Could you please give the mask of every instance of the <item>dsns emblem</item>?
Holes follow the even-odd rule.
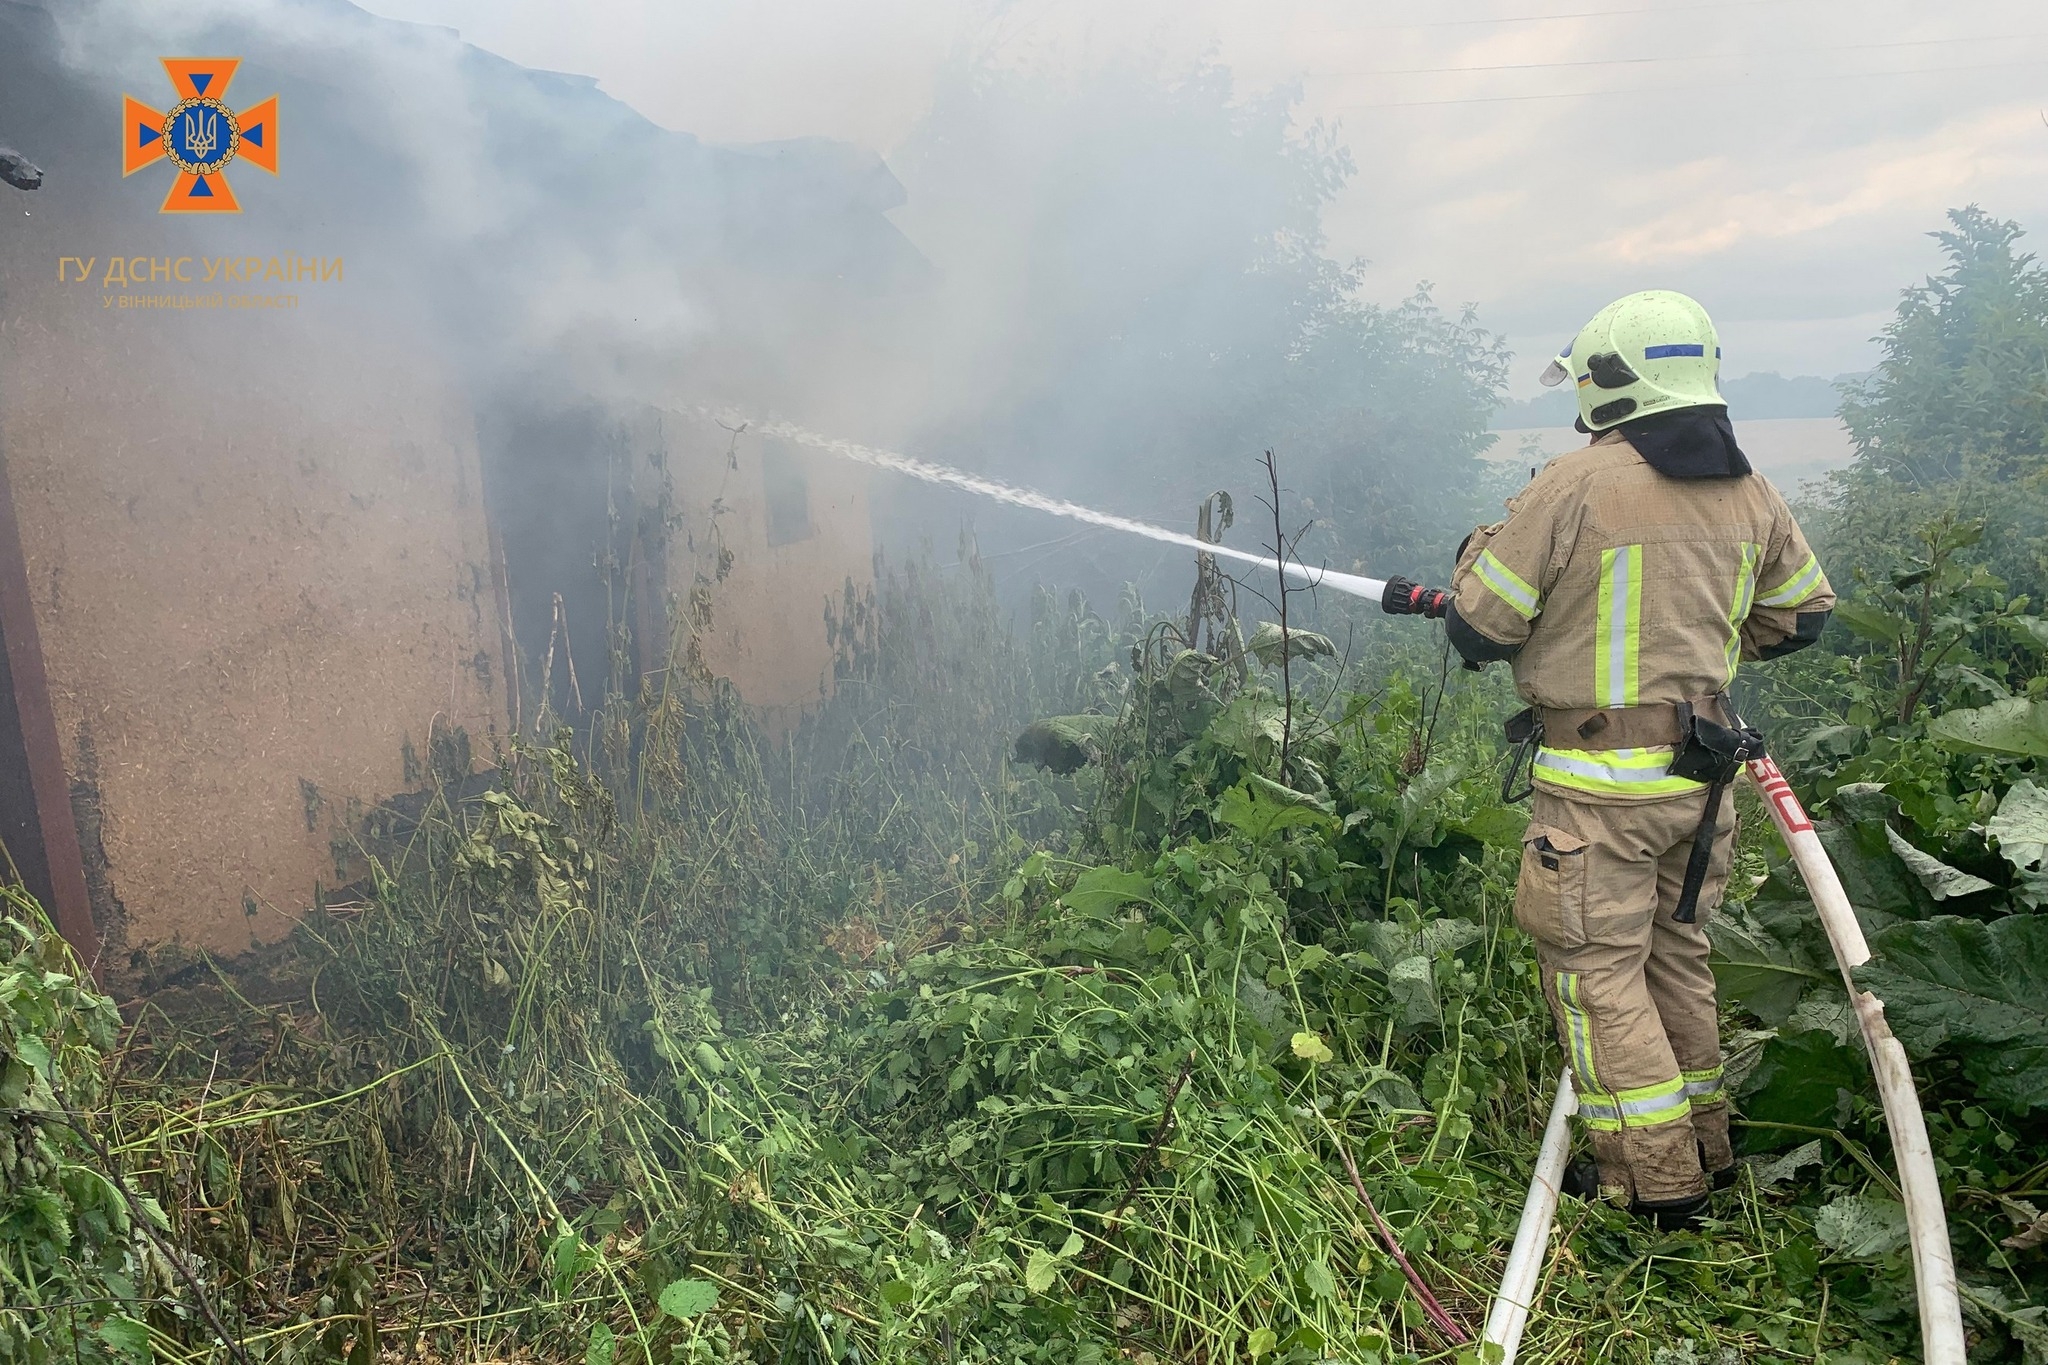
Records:
[[[123,120],[123,176],[130,175],[161,160],[169,160],[177,174],[160,212],[240,212],[240,208],[224,170],[238,158],[273,174],[277,173],[277,99],[276,95],[237,113],[223,101],[240,60],[236,58],[164,58],[161,62],[179,98],[167,114],[124,95]]]

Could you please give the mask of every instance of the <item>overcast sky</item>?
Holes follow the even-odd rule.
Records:
[[[1232,69],[1244,91],[1298,87],[1302,121],[1333,124],[1359,171],[1326,216],[1331,254],[1369,259],[1372,292],[1391,300],[1426,278],[1443,304],[1475,303],[1521,354],[1512,389],[1529,394],[1545,357],[1614,294],[1670,286],[1697,294],[1721,324],[1731,375],[1758,370],[1829,375],[1866,367],[1899,290],[1939,265],[1930,231],[1948,207],[1973,201],[2048,238],[2048,8],[2041,0],[1716,0],[1407,0],[717,0],[359,0],[382,15],[455,28],[477,45],[529,66],[585,74],[659,124],[723,142],[824,134],[890,153],[927,109],[939,67],[966,51],[1050,69],[1137,60],[1171,72],[1208,57]]]

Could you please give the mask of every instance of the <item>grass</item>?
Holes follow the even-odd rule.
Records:
[[[1149,632],[1141,608],[1116,626],[1048,595],[1018,639],[1001,630],[986,580],[905,567],[833,604],[838,695],[796,734],[769,745],[680,640],[671,669],[590,733],[510,746],[486,794],[438,786],[400,835],[361,845],[363,909],[319,915],[265,961],[141,963],[158,993],[119,1028],[60,1049],[51,1076],[100,1147],[80,1148],[32,1103],[10,1120],[97,1181],[162,1208],[160,1233],[0,1225],[17,1260],[70,1267],[16,1293],[0,1358],[271,1362],[410,1358],[679,1362],[1376,1361],[1475,1358],[1423,1311],[1402,1259],[1474,1336],[1505,1257],[1558,1064],[1527,945],[1510,925],[1514,835],[1499,828],[1487,693],[1323,673],[1295,684],[1331,704],[1296,720],[1330,793],[1327,808],[1277,805],[1251,783],[1270,692],[1217,696],[1231,744],[1131,727],[1103,777],[1014,770],[1007,741],[1030,717],[1115,701],[1103,669]],[[1524,1360],[1877,1360],[1910,1334],[1908,1303],[1816,1248],[1805,1203],[1750,1179],[1719,1209],[1715,1235],[1657,1238],[1615,1211],[1565,1202]],[[1164,825],[1147,831],[1107,781],[1170,787]],[[153,1235],[188,1259],[189,1284],[145,1255]]]

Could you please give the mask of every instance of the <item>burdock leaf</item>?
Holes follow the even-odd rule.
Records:
[[[1295,826],[1314,825],[1328,826],[1334,823],[1332,817],[1319,808],[1312,798],[1300,793],[1289,793],[1298,800],[1277,799],[1269,789],[1277,784],[1256,784],[1248,781],[1224,791],[1215,810],[1215,818],[1254,840],[1263,840],[1278,831]]]
[[[1839,1197],[1817,1211],[1814,1223],[1815,1236],[1824,1244],[1842,1256],[1860,1260],[1880,1258],[1904,1246],[1910,1236],[1904,1206],[1889,1199],[1853,1194]]]
[[[1874,958],[1856,970],[1856,983],[1882,1000],[1893,1031],[1916,1060],[1945,1049],[1956,1054],[1982,1096],[2021,1111],[2048,1106],[2048,915],[2022,913],[1987,922],[1948,916],[1894,925],[1873,937]]]
[[[1854,601],[1843,601],[1836,605],[1834,616],[1857,635],[1872,642],[1889,643],[1898,640],[1906,627],[1904,619],[1873,605]]]
[[[1709,921],[1710,961],[1723,1000],[1741,1005],[1772,1027],[1784,1023],[1807,989],[1828,979],[1801,941],[1787,942],[1770,933],[1765,924],[1753,922],[1748,915],[1730,909]]]
[[[2001,1240],[2000,1245],[2010,1250],[2025,1251],[2048,1245],[2048,1214],[2044,1214],[2031,1202],[2001,1197],[1999,1202],[2002,1208],[2018,1227],[2019,1231]]]
[[[661,1311],[669,1317],[684,1320],[697,1316],[716,1306],[718,1299],[718,1289],[710,1282],[693,1278],[682,1278],[671,1282],[661,1293],[658,1300]]]
[[[96,1329],[96,1333],[105,1344],[119,1355],[134,1360],[146,1362],[152,1358],[148,1330],[144,1323],[124,1315],[116,1314],[111,1316]]]
[[[1924,888],[1938,901],[1971,895],[1994,887],[1994,883],[1950,866],[1917,848],[1887,824],[1885,834],[1892,850],[1920,881]]]
[[[2007,698],[1983,707],[1948,712],[1929,722],[1928,736],[1946,747],[1968,751],[2027,757],[2048,757],[2048,704],[2021,698]]]
[[[1751,1161],[1751,1168],[1758,1187],[1766,1189],[1780,1182],[1794,1177],[1805,1166],[1822,1164],[1824,1159],[1821,1144],[1817,1139],[1775,1158],[1758,1158]]]
[[[1330,637],[1298,628],[1291,628],[1285,631],[1276,622],[1265,622],[1258,627],[1246,648],[1262,665],[1276,665],[1284,653],[1291,658],[1316,657],[1335,657],[1337,650]]]
[[[1997,842],[2000,853],[2018,870],[2037,870],[2048,853],[2048,793],[2024,778],[2013,784],[2001,801],[1997,813],[1987,824],[1986,831]]]

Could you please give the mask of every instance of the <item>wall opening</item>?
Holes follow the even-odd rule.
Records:
[[[808,539],[815,533],[810,516],[807,475],[801,458],[786,441],[770,438],[763,441],[762,467],[767,541],[770,546],[778,546]]]

